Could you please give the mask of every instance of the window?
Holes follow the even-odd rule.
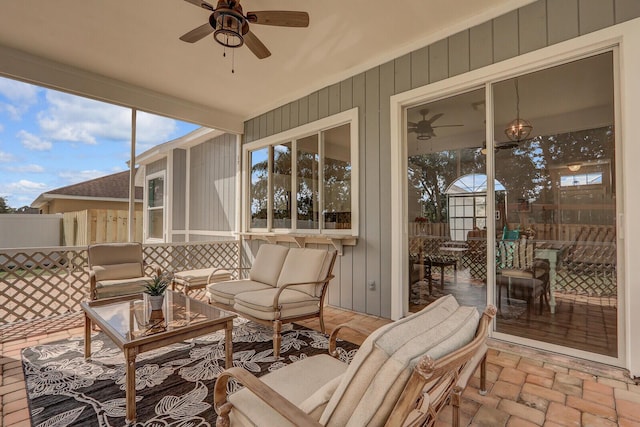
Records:
[[[446,191],[448,196],[450,237],[452,240],[463,241],[467,239],[468,232],[475,229],[486,230],[487,202],[486,198],[487,186],[487,176],[484,174],[473,173],[461,177],[452,183]],[[504,192],[504,186],[496,180],[494,186],[496,192]]]
[[[603,182],[603,172],[595,172],[593,173],[578,173],[569,175],[565,175],[561,176],[560,183],[560,187],[582,186],[591,185],[601,185]]]
[[[160,240],[164,240],[164,196],[165,192],[164,179],[164,172],[147,176],[147,226],[146,235],[147,239]]]
[[[250,203],[251,215],[251,228],[267,228],[268,196],[268,148],[258,150],[254,151],[250,154],[251,175],[250,179],[251,183]]]
[[[247,145],[245,149],[249,167],[247,192],[250,209],[247,224],[250,231],[312,232],[332,232],[357,234],[357,225],[354,221],[356,208],[352,205],[358,200],[355,196],[357,189],[354,180],[355,173],[354,162],[357,152],[357,110],[353,109]]]

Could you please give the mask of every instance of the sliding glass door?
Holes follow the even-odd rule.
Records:
[[[406,112],[407,145],[408,243],[409,311],[419,310],[444,294],[454,294],[461,303],[483,307],[488,303],[494,303],[499,309],[495,325],[497,332],[555,346],[561,346],[613,358],[619,357],[616,203],[619,197],[616,184],[616,143],[614,123],[614,53],[610,51],[560,65],[486,84],[479,89],[410,107]],[[485,130],[485,122],[491,126],[490,133]]]
[[[496,324],[497,331],[613,357],[618,357],[617,310],[618,306],[615,159],[613,52],[594,56],[492,84],[494,98],[495,176],[506,188],[507,198],[504,227],[497,235],[495,281],[499,313]]]

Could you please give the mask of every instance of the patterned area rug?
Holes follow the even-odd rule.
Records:
[[[83,337],[23,349],[22,356],[32,425],[36,427],[55,426],[125,426],[125,382],[124,359],[121,351],[102,332],[92,336],[92,359],[86,362],[83,355]],[[214,426],[216,417],[212,394],[215,380],[224,367],[224,331],[219,332],[138,355],[136,373],[137,426]],[[237,318],[234,322],[233,345],[233,364],[244,368],[259,376],[306,357],[327,352],[329,338],[321,333],[294,324],[283,335],[280,359],[276,361],[272,354],[272,329]],[[357,349],[357,345],[341,340],[338,344],[341,360],[349,363]],[[236,383],[230,383],[230,389],[235,390],[242,386]]]

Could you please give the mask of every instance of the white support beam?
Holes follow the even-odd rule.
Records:
[[[224,111],[130,84],[85,70],[47,59],[5,46],[0,45],[0,75],[33,84],[97,100],[198,124],[236,134],[242,134],[244,130],[243,117]]]

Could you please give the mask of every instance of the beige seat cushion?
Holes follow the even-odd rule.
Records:
[[[419,312],[378,329],[367,338],[356,354],[320,419],[321,424],[331,426],[357,425],[380,426],[384,424],[420,357],[427,354],[436,359],[468,343],[473,339],[479,320],[479,314],[475,307],[460,307],[453,296],[449,295],[439,299]]]
[[[143,257],[141,243],[106,243],[102,244],[89,245],[88,249],[88,255],[90,266],[118,264],[125,263],[142,263]]]
[[[341,376],[347,369],[346,364],[328,355],[324,354],[302,359],[261,377],[260,378],[264,383],[275,390],[285,398],[311,415],[319,413],[318,409],[326,405],[327,397],[337,385]],[[292,424],[272,410],[269,406],[245,388],[229,396],[229,400],[234,406],[232,413],[232,425],[263,426],[294,426]]]
[[[139,278],[143,276],[142,265],[138,262],[133,263],[125,263],[105,265],[96,265],[91,268],[95,273],[96,280],[99,281],[121,279]]]
[[[102,298],[129,294],[142,293],[145,289],[146,284],[153,279],[149,277],[138,277],[140,278],[130,279],[104,280],[96,282],[96,289],[98,297]]]
[[[281,286],[292,283],[301,283],[316,282],[325,279],[329,273],[329,269],[333,258],[333,253],[321,249],[301,248],[291,248],[287,255],[277,282],[277,286]],[[315,297],[320,297],[322,287],[313,283],[308,285],[295,286],[295,289]]]
[[[277,285],[278,279],[287,255],[289,248],[282,246],[271,244],[263,244],[259,248],[249,273],[249,278],[254,281],[263,283],[274,287]]]
[[[273,288],[250,292],[239,293],[235,297],[234,309],[241,313],[245,313],[262,320],[275,320],[275,313],[273,307],[273,300],[278,289]],[[279,301],[281,308],[281,318],[285,318],[313,314],[319,312],[319,298],[313,297],[306,293],[295,290],[286,289],[280,294]]]
[[[173,281],[181,285],[188,284],[191,288],[205,286],[209,277],[216,268],[205,268],[203,269],[186,270],[174,273]],[[219,282],[231,280],[231,272],[223,269],[218,269],[212,278],[212,282]]]
[[[214,283],[207,285],[207,295],[210,300],[229,305],[233,305],[236,295],[243,293],[269,289],[273,289],[271,286],[258,282],[246,279],[242,280],[235,280],[224,282]]]

